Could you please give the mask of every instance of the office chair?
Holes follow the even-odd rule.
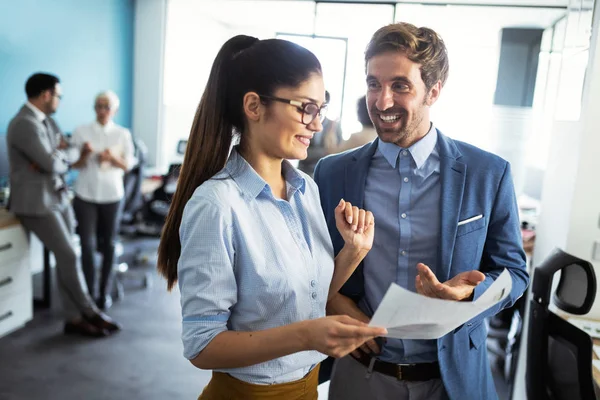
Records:
[[[125,287],[128,282],[133,282],[137,285],[143,288],[148,288],[152,286],[152,274],[148,271],[142,271],[141,274],[131,274],[131,267],[138,264],[139,250],[137,250],[132,254],[127,254],[121,238],[117,237],[115,245],[115,250],[113,268],[113,278],[109,285],[110,289],[110,295],[117,300],[122,300],[125,295]],[[97,248],[98,252],[102,252],[104,244],[102,239],[98,234],[97,239]]]
[[[124,175],[124,194],[119,232],[130,235],[135,234],[135,226],[137,214],[144,205],[144,201],[141,188],[144,177],[147,158],[147,149],[144,143],[139,139],[134,141],[136,164],[128,171]]]
[[[144,200],[142,192],[142,182],[144,178],[148,151],[143,141],[139,139],[134,139],[134,153],[136,161],[135,165],[128,171],[124,175],[124,195],[121,214],[118,231],[123,235],[134,236],[137,234],[137,220],[144,205]],[[125,286],[128,281],[133,281],[145,288],[151,287],[152,281],[151,273],[147,271],[138,276],[130,273],[133,267],[138,264],[139,251],[137,249],[134,254],[125,254],[123,243],[120,237],[115,248],[115,275],[113,293],[117,299],[123,299],[125,291]]]
[[[593,343],[590,336],[548,309],[553,279],[556,272],[561,271],[559,283],[553,295],[554,304],[561,310],[571,314],[581,315],[589,312],[595,299],[596,289],[596,280],[592,264],[557,249],[534,271],[528,326],[526,384],[528,400],[580,400],[595,399],[592,369],[592,355]]]

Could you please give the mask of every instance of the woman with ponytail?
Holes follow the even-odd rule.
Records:
[[[164,228],[159,249],[158,270],[166,278],[169,291],[177,281],[181,294],[184,354],[197,368],[213,370],[213,377],[199,399],[317,399],[318,364],[327,356],[342,357],[368,340],[386,333],[385,329],[371,327],[348,316],[325,316],[325,305],[352,273],[373,245],[374,217],[341,199],[335,213],[336,225],[346,244],[335,259],[316,184],[308,176],[294,168],[286,159],[305,159],[313,133],[320,131],[327,107],[320,63],[311,52],[291,42],[275,39],[263,40],[241,35],[226,42],[217,55],[194,119],[178,184]],[[239,137],[239,145],[231,147],[234,135]]]

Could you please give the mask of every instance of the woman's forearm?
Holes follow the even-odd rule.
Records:
[[[342,286],[349,278],[369,251],[366,249],[359,249],[346,245],[345,245],[335,258],[335,267],[331,283],[329,289],[328,300],[339,291]]]
[[[128,168],[123,158],[117,156],[113,156],[111,162],[112,160],[112,165],[121,169],[126,172]]]
[[[219,334],[190,362],[199,369],[223,369],[244,367],[257,364],[305,350],[309,350],[306,330],[311,321],[302,321],[292,324],[260,331],[246,332],[226,331]]]
[[[72,164],[71,163],[71,168],[79,169],[85,166],[89,157],[89,153],[88,155],[84,155],[82,154],[77,161]]]

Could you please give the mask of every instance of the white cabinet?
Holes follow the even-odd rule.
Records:
[[[32,289],[29,255],[29,245],[26,234],[22,226],[17,223],[0,218],[0,337],[5,335],[23,326],[27,321],[31,320],[33,312]]]

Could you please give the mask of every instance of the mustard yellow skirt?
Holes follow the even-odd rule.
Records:
[[[287,400],[316,400],[318,396],[317,388],[318,382],[319,365],[318,365],[303,378],[299,380],[281,384],[265,385],[260,385],[248,383],[235,378],[226,373],[218,372],[213,372],[212,378],[197,400],[278,400],[282,399]]]

